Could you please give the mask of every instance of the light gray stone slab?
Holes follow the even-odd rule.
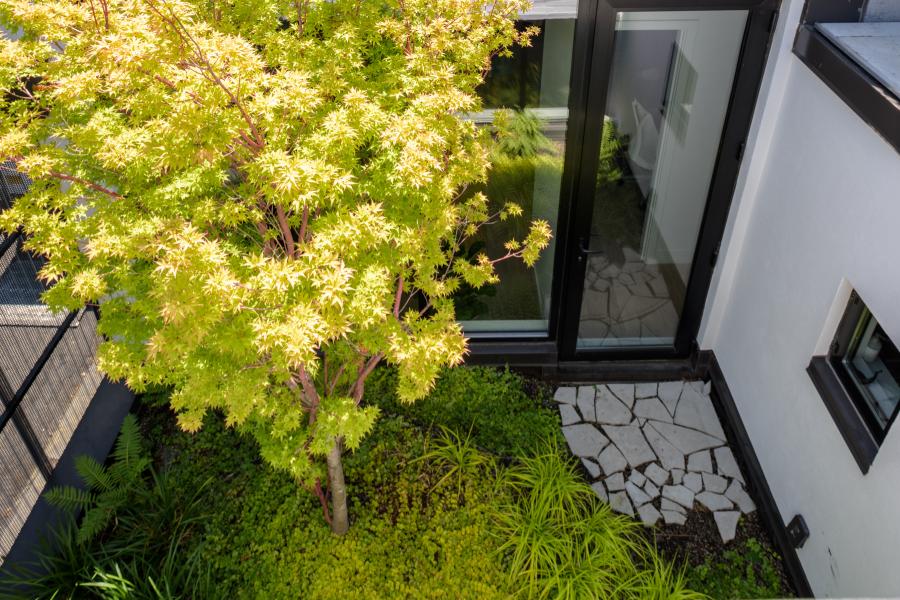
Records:
[[[611,492],[609,495],[609,504],[614,511],[623,514],[634,515],[633,508],[627,494],[623,491]]]
[[[690,472],[685,475],[683,479],[682,484],[696,494],[701,492],[703,488],[702,476],[698,473],[692,473]]]
[[[608,503],[608,495],[605,488],[604,484],[601,482],[595,482],[591,484],[591,487],[595,493],[603,502]]]
[[[624,470],[628,466],[628,462],[615,445],[608,445],[599,455],[597,459],[605,474],[610,475]]]
[[[642,489],[630,481],[627,481],[625,487],[628,494],[633,503],[634,506],[640,506],[649,502],[652,500]]]
[[[590,475],[592,479],[598,478],[601,474],[601,469],[599,465],[594,461],[585,457],[580,460]]]
[[[688,386],[683,390],[674,418],[674,422],[679,425],[701,431],[724,442],[726,438],[710,398],[697,391],[694,386]]]
[[[733,507],[732,501],[720,494],[709,492],[702,492],[696,495],[695,499],[710,510],[712,511],[716,511],[732,509]]]
[[[597,428],[590,424],[583,423],[561,427],[562,431],[573,454],[579,457],[583,457],[596,458],[609,441],[604,436]]]
[[[627,407],[631,408],[634,404],[635,394],[634,384],[607,384],[605,387],[624,403]]]
[[[685,455],[693,453],[703,449],[714,448],[722,445],[722,441],[714,437],[700,431],[674,424],[659,422],[655,422],[651,425],[673,445]],[[683,401],[679,401],[679,410]]]
[[[674,416],[679,398],[682,392],[685,383],[681,381],[676,381],[672,382],[663,382],[658,385],[658,396],[671,415]]]
[[[595,390],[594,386],[581,386],[578,388],[577,399],[577,405],[584,421],[588,421],[592,422],[596,420],[595,406],[594,403]]]
[[[646,418],[637,418],[636,421],[639,426],[642,427],[646,424],[647,420]]]
[[[657,394],[657,383],[639,383],[635,385],[635,398],[637,399],[655,397]]]
[[[629,480],[639,487],[643,486],[646,481],[646,477],[638,470],[632,470],[629,477]]]
[[[685,513],[686,509],[682,506],[672,501],[667,498],[662,498],[660,502],[660,506],[662,510],[675,511],[673,512]]]
[[[612,426],[604,425],[603,430],[612,443],[618,447],[632,468],[638,467],[644,464],[654,461],[658,458],[645,439],[640,428],[635,424],[623,426]]]
[[[688,509],[693,507],[694,493],[686,487],[682,485],[675,485],[673,486],[667,485],[662,488],[662,496]]]
[[[646,438],[653,450],[663,468],[667,470],[678,469],[684,470],[685,465],[684,454],[665,438],[660,432],[656,430],[654,423],[647,423],[643,428]]]
[[[702,474],[704,485],[704,489],[714,493],[725,493],[727,486],[727,479],[717,475],[709,473],[704,473]]]
[[[606,478],[605,481],[606,488],[611,492],[616,491],[624,491],[625,487],[625,482],[623,473],[619,472],[612,475]]]
[[[858,63],[871,75],[896,95],[900,97],[900,43],[900,22],[883,22],[861,23],[817,23],[816,28],[823,33]]]
[[[686,521],[686,515],[682,513],[666,510],[662,510],[661,513],[666,524],[675,525],[683,525]]]
[[[648,503],[643,505],[638,508],[638,514],[642,522],[645,526],[652,527],[662,518],[662,514],[651,504]]]
[[[682,481],[685,473],[683,469],[673,469],[671,472],[673,484],[680,484]]]
[[[647,480],[643,487],[644,490],[651,499],[654,499],[660,496],[660,489],[649,480]]]
[[[712,461],[709,450],[703,450],[688,456],[687,469],[689,471],[705,473],[713,473]]]
[[[632,412],[622,401],[604,386],[598,386],[595,402],[595,408],[596,420],[600,423],[604,424],[621,425],[626,425],[630,423],[632,419]]]
[[[653,420],[673,423],[672,417],[659,399],[655,397],[651,398],[637,399],[633,411],[635,416]]]
[[[738,522],[740,515],[740,511],[721,511],[713,513],[716,524],[723,542],[727,543],[734,539]]]
[[[554,394],[554,399],[556,402],[573,405],[576,403],[576,397],[577,391],[575,387],[559,387]]]
[[[749,514],[755,510],[755,504],[741,484],[737,481],[733,480],[725,493],[725,496],[734,502],[743,514]]]
[[[715,448],[714,453],[718,474],[724,476],[736,479],[743,483],[744,479],[741,473],[738,465],[730,448],[726,447]]]
[[[558,404],[561,420],[563,426],[575,424],[580,422],[581,418],[574,406],[567,404]]]
[[[656,485],[661,486],[668,482],[669,476],[669,472],[665,469],[661,468],[657,463],[652,463],[644,469],[644,475]]]

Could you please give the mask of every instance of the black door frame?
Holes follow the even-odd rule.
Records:
[[[780,0],[579,0],[574,43],[567,132],[556,237],[557,250],[554,263],[548,333],[544,336],[521,337],[487,336],[472,339],[470,346],[475,363],[552,364],[561,362],[601,360],[685,359],[694,350],[705,303],[736,183],[746,137],[750,127]],[[593,198],[601,136],[602,110],[591,111],[588,107],[605,107],[613,54],[616,13],[622,11],[723,10],[744,9],[749,13],[696,250],[687,287],[682,315],[673,345],[662,347],[616,347],[575,351],[586,262],[580,261],[579,234],[590,222],[593,202],[577,200]]]

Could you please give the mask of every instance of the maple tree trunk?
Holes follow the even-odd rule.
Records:
[[[347,502],[347,494],[342,463],[342,455],[341,440],[336,440],[326,459],[332,504],[331,527],[333,533],[337,535],[343,535],[348,531],[349,525]]]

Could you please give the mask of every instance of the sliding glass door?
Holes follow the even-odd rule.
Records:
[[[677,332],[721,138],[747,19],[747,11],[714,11],[622,12],[617,13],[610,74],[604,107],[590,105],[587,110],[597,112],[592,126],[600,130],[600,149],[593,193],[579,200],[590,204],[590,229],[580,235],[577,260],[586,261],[577,340],[577,349],[631,346],[672,346]]]

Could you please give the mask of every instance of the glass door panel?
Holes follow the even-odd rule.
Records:
[[[493,211],[507,202],[515,202],[523,208],[523,216],[487,227],[464,250],[472,255],[485,251],[490,257],[505,254],[504,243],[511,238],[522,239],[532,219],[544,219],[550,224],[554,237],[534,268],[527,268],[519,261],[504,261],[496,266],[501,283],[475,290],[463,286],[455,298],[457,313],[467,335],[475,337],[497,335],[547,336],[550,311],[556,233],[568,120],[569,91],[577,0],[540,0],[518,21],[521,27],[537,26],[540,31],[529,47],[513,49],[513,56],[496,58],[481,91],[484,110],[469,117],[484,126],[490,127],[502,143],[493,160],[486,184],[470,191],[482,191],[488,196]]]
[[[672,346],[679,323],[718,150],[747,19],[747,11],[705,11],[627,12],[617,14],[611,72],[603,117],[593,121],[602,124],[602,140],[593,198],[579,199],[593,204],[590,232],[577,241],[586,266],[576,348],[580,350],[636,346]]]

